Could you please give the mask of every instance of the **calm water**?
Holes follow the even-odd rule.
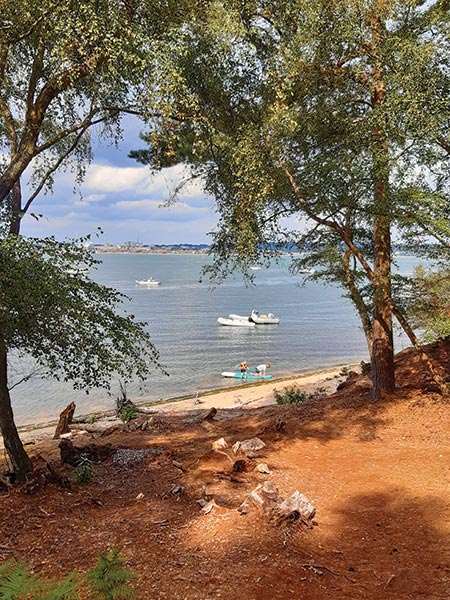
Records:
[[[196,255],[100,255],[103,262],[92,275],[94,279],[127,294],[131,299],[127,309],[139,319],[146,321],[154,343],[161,355],[161,361],[170,373],[169,378],[156,371],[142,387],[128,385],[128,395],[135,400],[157,400],[208,389],[237,385],[232,381],[220,377],[221,370],[231,370],[245,358],[250,366],[270,361],[273,377],[367,360],[367,348],[356,314],[349,301],[343,298],[339,289],[308,282],[304,287],[300,286],[301,276],[295,278],[288,274],[289,258],[280,265],[255,272],[255,286],[247,288],[238,276],[211,292],[207,285],[198,283],[201,268],[206,260]],[[35,377],[12,390],[14,412],[18,423],[23,424],[54,419],[71,400],[76,402],[78,415],[100,409],[113,408],[119,382],[114,382],[111,398],[102,390],[92,390],[89,395],[73,390],[70,385]],[[281,318],[279,326],[260,326],[250,329],[219,326],[217,318],[232,313],[249,314],[252,308],[264,312],[272,312]],[[134,280],[149,277],[162,281],[161,286],[151,289],[136,284]],[[401,256],[398,260],[400,271],[404,273],[411,271],[413,259]]]

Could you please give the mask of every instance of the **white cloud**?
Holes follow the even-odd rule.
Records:
[[[158,196],[163,201],[167,200],[170,195],[183,180],[189,177],[189,168],[180,164],[153,174],[148,167],[118,167],[94,164],[88,168],[86,178],[82,187],[92,192],[91,197],[97,197],[105,193],[127,192],[142,193],[153,196]],[[180,194],[181,199],[193,199],[204,196],[201,178],[188,181],[182,188]]]
[[[99,202],[103,200],[107,197],[106,194],[92,194],[82,198],[79,202],[81,203],[79,204],[86,203],[90,203]]]
[[[102,165],[92,165],[88,170],[83,187],[96,193],[101,192],[109,193],[124,191],[137,188],[142,191],[147,187],[150,174],[147,167],[129,168],[117,167]]]
[[[184,202],[178,202],[170,206],[165,206],[159,201],[148,199],[141,199],[139,200],[126,200],[115,203],[114,207],[123,213],[134,215],[138,214],[144,217],[150,217],[157,220],[173,220],[177,221],[185,219],[188,220],[200,218],[204,216],[211,216],[211,210],[204,206],[198,207],[189,205]]]

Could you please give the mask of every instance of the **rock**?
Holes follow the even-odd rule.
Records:
[[[197,503],[203,508],[208,504],[208,501],[203,498],[199,498],[201,499],[197,499],[196,502]]]
[[[249,499],[253,501],[256,505],[264,510],[269,510],[275,508],[278,497],[278,489],[276,485],[269,481],[267,481],[262,484],[258,485],[250,494]]]
[[[309,499],[297,490],[288,498],[283,502],[278,505],[276,510],[280,517],[285,518],[296,518],[300,517],[305,520],[311,520],[315,517],[316,510],[312,503],[308,500]]]
[[[260,473],[269,474],[270,474],[270,471],[268,465],[265,463],[259,463],[255,468],[256,471]]]
[[[224,438],[223,437],[217,440],[212,443],[212,449],[216,451],[219,450],[223,450],[229,447],[228,446],[228,445]]]
[[[217,506],[214,500],[214,499],[209,502],[201,509],[204,514],[209,514],[213,509],[213,508]]]
[[[252,505],[248,498],[237,508],[237,511],[242,514],[247,514],[251,509]]]
[[[260,450],[266,447],[266,445],[263,441],[256,437],[254,438],[248,439],[241,442],[237,442],[233,445],[232,449],[235,454],[244,454],[249,457],[253,456]]]
[[[74,432],[67,432],[69,433],[64,433],[59,436],[60,439],[70,439],[74,437],[75,437],[76,433]]]

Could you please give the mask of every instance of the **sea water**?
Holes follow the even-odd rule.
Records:
[[[165,399],[199,391],[236,385],[235,381],[221,377],[221,372],[233,370],[244,359],[251,366],[269,361],[274,378],[368,360],[367,347],[358,317],[350,301],[344,298],[341,289],[306,280],[304,275],[292,276],[288,270],[290,259],[284,256],[280,263],[254,272],[254,285],[248,287],[238,274],[211,292],[207,283],[199,283],[200,271],[209,259],[201,255],[105,254],[96,256],[103,262],[90,274],[93,279],[118,290],[130,297],[124,307],[139,320],[145,322],[169,376],[155,369],[144,384],[127,384],[127,394],[134,401]],[[35,376],[12,389],[13,407],[17,424],[25,424],[55,419],[69,402],[76,401],[78,414],[114,408],[120,382],[113,376],[110,396],[103,390],[91,390],[88,396],[83,391],[74,391],[70,385]],[[252,328],[225,327],[217,324],[217,318],[232,313],[249,315],[252,309],[265,313],[272,312],[281,319],[279,325],[263,325]],[[409,257],[397,257],[399,270],[406,275],[417,261]],[[157,288],[138,285],[135,281],[149,277],[162,282]],[[14,377],[19,378],[25,374],[15,364]],[[407,340],[401,337],[397,342],[398,347],[407,346]]]

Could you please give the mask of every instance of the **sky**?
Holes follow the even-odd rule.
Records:
[[[171,192],[183,174],[183,167],[177,166],[152,176],[149,168],[128,157],[129,150],[143,148],[143,143],[139,138],[139,132],[143,130],[143,124],[130,116],[124,122],[124,136],[118,147],[93,135],[93,160],[87,169],[85,180],[81,187],[81,194],[74,191],[74,174],[61,172],[56,175],[53,193],[42,194],[34,201],[30,212],[44,215],[37,220],[29,215],[24,218],[21,231],[25,235],[41,237],[53,234],[57,239],[76,238],[95,233],[100,227],[104,233],[94,240],[97,244],[107,242],[113,244],[128,241],[138,241],[145,244],[198,243],[210,243],[212,239],[207,234],[214,228],[217,221],[213,200],[205,195],[199,182],[183,189],[179,202],[169,208],[161,206],[169,197]]]

